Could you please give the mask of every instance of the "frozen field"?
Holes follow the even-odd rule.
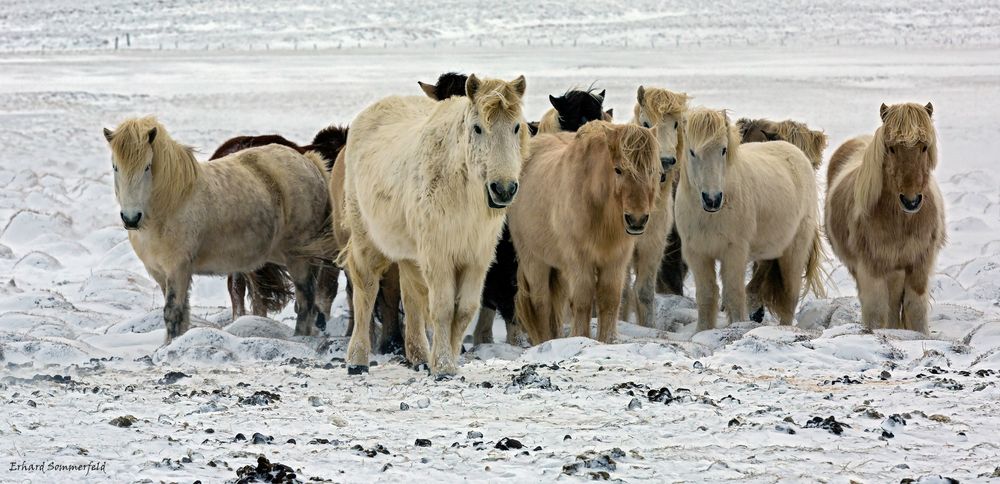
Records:
[[[1000,475],[1000,309],[1000,158],[1000,49],[989,47],[708,47],[696,48],[421,48],[276,51],[153,51],[10,54],[0,57],[0,457],[0,482],[237,480],[237,470],[262,456],[297,470],[301,481],[314,477],[340,482],[403,481],[425,476],[436,481],[584,481],[594,477],[634,482],[735,481],[891,482],[940,475],[972,483]],[[326,339],[290,337],[293,315],[289,308],[274,320],[247,318],[231,323],[223,280],[196,278],[192,303],[196,329],[163,348],[162,297],[132,252],[120,225],[111,182],[110,155],[100,131],[130,115],[156,113],[177,140],[199,147],[201,159],[233,135],[276,132],[303,143],[327,123],[346,123],[364,106],[385,94],[421,94],[416,85],[448,69],[529,80],[525,114],[536,120],[547,107],[547,94],[595,82],[608,92],[607,105],[625,120],[639,83],[690,92],[696,104],[729,108],[734,116],[792,117],[827,130],[832,149],[848,137],[875,130],[880,102],[933,101],[940,144],[939,182],[947,201],[949,237],[934,278],[931,337],[904,331],[866,332],[859,324],[854,285],[842,266],[829,262],[831,299],[807,301],[793,328],[748,324],[695,334],[693,301],[682,298],[661,298],[656,330],[620,324],[620,344],[605,345],[582,339],[559,340],[526,350],[499,344],[467,352],[459,379],[439,383],[381,355],[369,376],[349,378],[342,367],[344,318],[333,321]],[[33,471],[14,468],[22,463],[104,464],[104,471]],[[28,11],[27,2],[13,2],[5,22]],[[344,313],[343,295],[334,304]]]

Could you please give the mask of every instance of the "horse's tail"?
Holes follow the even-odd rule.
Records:
[[[286,269],[281,266],[269,263],[254,271],[243,274],[248,283],[248,293],[250,297],[253,314],[264,315],[282,310],[290,301],[293,296],[291,278]]]
[[[826,293],[823,280],[825,275],[822,268],[822,264],[826,258],[825,250],[822,245],[822,240],[821,228],[817,225],[815,231],[804,276],[803,297],[810,291],[818,298],[826,297]]]
[[[317,133],[314,138],[310,148],[318,153],[324,158],[326,170],[331,172],[338,155],[346,144],[349,127],[345,126],[331,125]]]

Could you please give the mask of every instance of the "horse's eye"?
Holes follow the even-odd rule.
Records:
[[[676,121],[675,120],[674,129],[677,129],[678,127],[678,122]]]
[[[895,154],[895,150],[894,147],[890,147],[889,149],[890,153]]]
[[[113,170],[114,172],[118,172],[118,167],[115,165],[113,165]]]
[[[516,124],[513,130],[514,134],[518,134],[519,132],[520,124]]]
[[[615,173],[618,175],[622,175],[622,171],[621,168],[617,167],[615,167]]]
[[[650,128],[650,124],[647,122],[643,122],[643,124],[642,124],[644,128]]]
[[[145,171],[148,172],[149,172],[151,168],[151,164],[150,164],[146,166]]]
[[[695,151],[694,153],[693,149],[690,149],[689,152],[692,158],[696,158]]]
[[[926,153],[928,148],[926,145],[924,147],[923,145],[922,152]]]
[[[474,125],[474,130],[476,134],[482,134],[482,128],[477,124]]]
[[[723,147],[722,150],[722,155],[725,156],[727,152],[727,148],[725,147]]]

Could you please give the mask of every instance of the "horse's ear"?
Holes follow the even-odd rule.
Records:
[[[603,103],[605,99],[606,94],[606,90],[603,90],[597,95],[601,103]]]
[[[933,111],[934,110],[933,106],[931,102],[928,102],[924,107],[929,117],[932,117]]]
[[[471,74],[468,78],[466,82],[466,93],[468,97],[473,101],[478,91],[481,86],[481,82],[475,74]]]
[[[564,106],[563,99],[563,97],[556,97],[550,94],[549,96],[550,104],[558,111]]]
[[[103,128],[103,132],[104,136],[109,143],[112,139],[113,135],[113,131],[107,128]]]
[[[637,102],[641,105],[645,104],[644,103],[644,86],[640,85],[638,88],[637,93]]]
[[[883,122],[885,122],[888,112],[888,106],[884,103],[882,103],[880,107],[880,116]]]
[[[513,88],[519,97],[523,97],[526,91],[526,80],[523,74],[510,82],[512,88]]]
[[[422,91],[430,98],[434,100],[439,100],[437,96],[436,89],[436,85],[432,84],[424,83],[420,81],[417,81]]]
[[[613,108],[606,110],[605,113],[605,121],[609,121],[609,122],[613,121]]]
[[[157,133],[157,129],[158,128],[154,127],[148,131],[148,141],[151,145],[152,144],[156,137]]]

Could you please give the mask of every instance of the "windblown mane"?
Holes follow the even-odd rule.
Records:
[[[687,109],[687,103],[690,97],[685,93],[676,93],[665,89],[655,88],[645,88],[643,91],[643,97],[642,102],[635,105],[634,110],[635,117],[638,118],[641,104],[654,124],[663,120],[667,115],[684,113]]]
[[[440,75],[436,84],[435,91],[439,100],[446,99],[453,96],[466,96],[465,87],[468,77],[467,75],[454,72],[449,72]]]
[[[685,113],[684,122],[684,128],[686,132],[686,138],[691,141],[692,148],[698,150],[713,142],[725,140],[727,147],[727,162],[732,163],[738,159],[737,155],[740,139],[737,128],[731,125],[728,116],[725,111],[712,110],[705,108],[696,108]]]
[[[480,79],[481,84],[476,93],[474,101],[478,111],[487,124],[492,124],[501,119],[511,121],[522,119],[520,96],[511,84],[499,79]]]
[[[606,137],[606,142],[611,153],[612,159],[622,160],[620,167],[624,174],[641,179],[653,177],[658,177],[660,166],[658,155],[658,147],[655,136],[647,129],[634,124],[617,125],[603,121],[592,121],[579,129],[576,138],[581,140],[597,136]]]
[[[309,148],[320,153],[324,159],[327,171],[331,171],[334,165],[336,159],[342,149],[346,144],[349,127],[345,126],[330,125],[317,133],[314,138]]]
[[[784,140],[794,145],[804,152],[816,170],[822,164],[823,152],[827,146],[828,138],[822,131],[811,130],[806,124],[792,120],[786,120],[777,122],[762,118],[758,119],[740,118],[736,124],[740,130],[741,142]],[[762,140],[753,136],[759,132],[767,139]]]
[[[161,212],[170,213],[186,198],[199,173],[199,164],[194,157],[193,148],[178,143],[171,138],[165,128],[152,115],[140,118],[133,118],[126,120],[119,125],[110,137],[110,145],[118,165],[120,176],[140,176],[145,168],[144,164],[151,146],[153,155],[152,160],[152,173],[153,187],[150,202],[152,209]],[[155,127],[156,133],[153,142],[149,143],[149,133]]]
[[[912,146],[918,143],[926,143],[931,161],[931,169],[937,166],[936,134],[931,117],[926,107],[915,103],[906,103],[888,106],[883,115],[883,124],[876,131],[871,142],[863,154],[855,185],[855,214],[868,213],[877,202],[883,189],[884,161],[889,146],[900,144],[907,146]]]

